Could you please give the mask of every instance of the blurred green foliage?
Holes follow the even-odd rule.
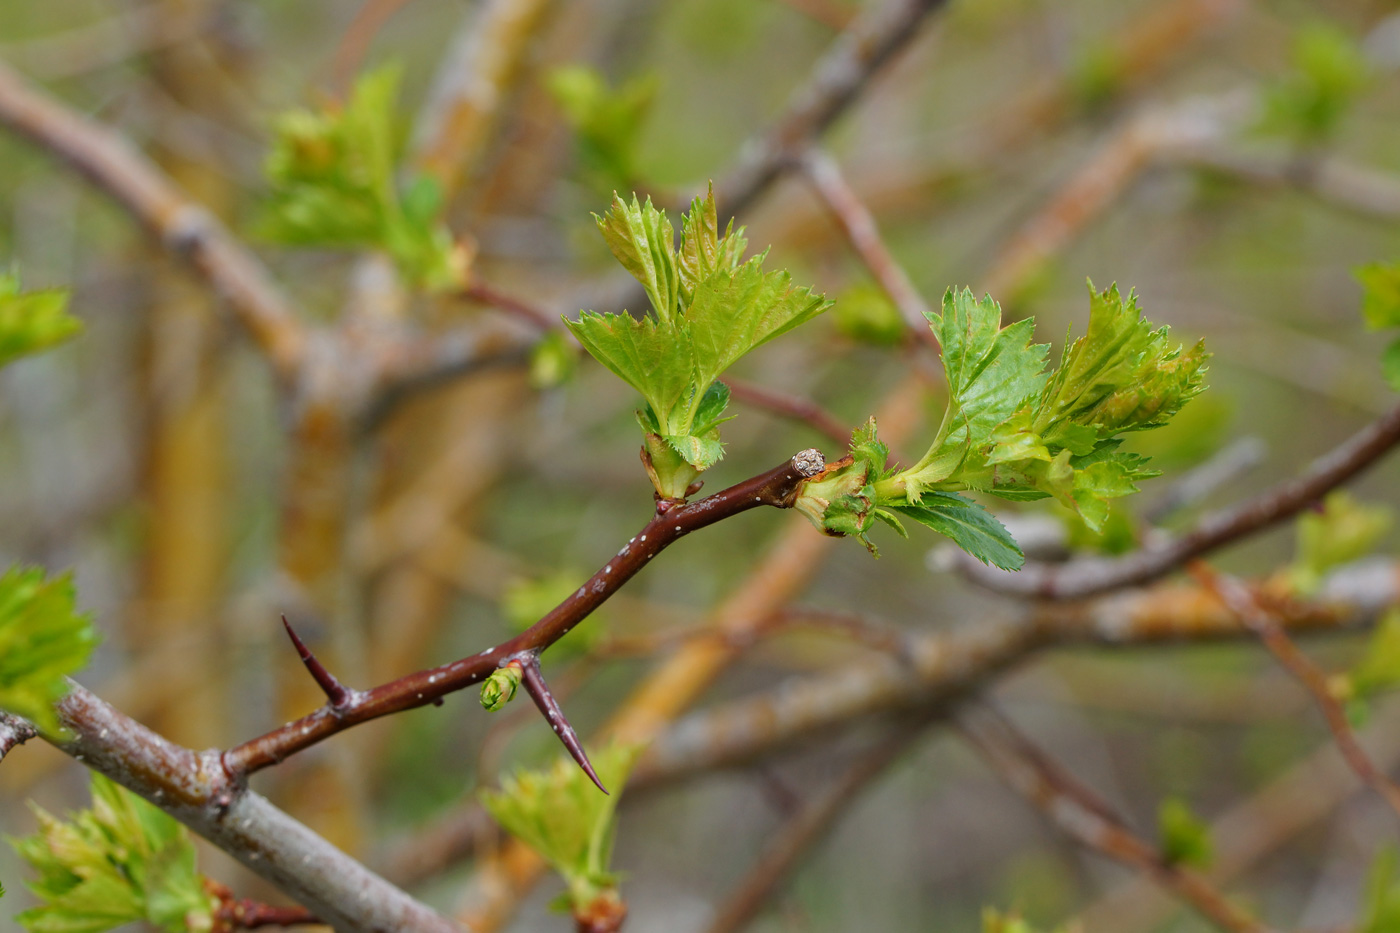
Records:
[[[578,65],[557,68],[547,77],[547,86],[576,133],[578,154],[584,180],[596,190],[607,193],[636,188],[642,180],[639,168],[641,136],[659,86],[659,79],[654,75],[644,75],[629,79],[616,88],[609,87],[605,79],[596,69]]]
[[[1332,22],[1319,22],[1300,28],[1295,36],[1292,59],[1293,71],[1266,87],[1262,128],[1267,131],[1281,133],[1302,142],[1319,142],[1333,134],[1359,94],[1366,88],[1370,75],[1369,66],[1360,47],[1352,37]]]
[[[1389,507],[1363,504],[1343,489],[1331,493],[1323,500],[1320,510],[1303,513],[1297,520],[1297,544],[1295,560],[1287,572],[1290,584],[1302,594],[1313,594],[1328,570],[1358,559],[1368,554],[1392,526],[1393,516]]]
[[[146,921],[165,933],[202,933],[212,928],[215,903],[197,870],[195,849],[185,829],[169,815],[96,773],[91,782],[92,806],[61,821],[35,805],[33,809],[41,828],[34,836],[9,841],[39,876],[27,886],[41,899],[41,905],[20,913],[15,919],[31,933],[101,933],[129,923]]]
[[[1161,856],[1168,864],[1202,868],[1208,867],[1214,855],[1209,825],[1199,818],[1185,801],[1178,797],[1169,797],[1162,802],[1158,811],[1158,831]]]
[[[272,189],[259,231],[267,239],[288,245],[379,249],[390,255],[409,284],[432,292],[461,288],[467,275],[467,255],[440,220],[444,201],[439,183],[428,175],[417,176],[402,190],[396,178],[401,136],[396,117],[399,69],[387,66],[360,77],[346,105],[287,112],[276,121],[276,140],[264,167]]]

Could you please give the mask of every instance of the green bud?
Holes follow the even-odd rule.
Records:
[[[496,670],[482,685],[480,699],[482,706],[489,712],[495,712],[504,707],[514,696],[522,680],[522,671],[518,662],[512,662]]]

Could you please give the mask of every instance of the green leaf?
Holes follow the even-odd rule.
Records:
[[[963,550],[984,563],[991,564],[1005,570],[1019,570],[1024,563],[1024,555],[1005,527],[990,513],[973,501],[949,492],[930,492],[923,496],[919,504],[895,505],[880,503],[890,511],[911,518],[949,538]]]
[[[1213,849],[1208,825],[1197,817],[1184,800],[1174,797],[1163,800],[1158,813],[1158,825],[1162,858],[1170,865],[1185,865],[1196,868],[1206,868],[1213,858]]]
[[[1324,498],[1320,511],[1306,512],[1297,520],[1297,552],[1294,563],[1288,568],[1288,580],[1299,592],[1306,595],[1315,592],[1325,574],[1333,568],[1358,559],[1368,554],[1393,525],[1393,513],[1385,506],[1363,504],[1343,490],[1336,490]]]
[[[723,237],[719,237],[717,211],[712,182],[705,199],[696,198],[683,222],[678,262],[681,296],[687,307],[693,302],[695,290],[714,273],[722,271],[733,272],[738,269],[747,246],[742,227],[736,234],[731,220]]]
[[[643,205],[634,194],[630,205],[615,193],[611,207],[604,216],[595,218],[599,229],[615,257],[645,288],[658,320],[665,325],[676,321],[679,292],[679,277],[674,246],[674,230],[665,213],[655,208],[649,197]]]
[[[713,431],[707,436],[685,435],[662,435],[666,443],[688,463],[695,468],[702,471],[714,465],[723,457],[723,445],[718,439],[718,431]]]
[[[994,429],[1015,415],[1045,384],[1043,369],[1048,347],[1031,344],[1033,322],[1026,320],[1001,328],[1001,308],[987,295],[979,301],[968,288],[958,292],[950,288],[944,295],[941,314],[928,313],[930,325],[941,346],[948,389],[948,402],[940,432],[926,454],[900,477],[909,502],[917,504],[923,492],[950,477],[970,459],[981,467],[987,464],[982,452],[992,444]]]
[[[636,747],[613,744],[590,755],[596,770],[605,785],[613,789],[612,795],[602,794],[570,759],[560,757],[549,769],[518,771],[502,780],[500,791],[484,790],[479,793],[483,805],[503,828],[531,847],[565,879],[574,907],[586,906],[604,889],[615,887],[617,876],[609,869],[615,825],[614,816],[620,793],[637,755]]]
[[[686,313],[698,377],[696,383],[706,385],[747,352],[813,318],[831,306],[831,302],[805,288],[794,287],[787,272],[762,273],[762,257],[756,257],[733,271],[716,271],[696,287],[693,301]]]
[[[196,868],[196,853],[187,833],[172,817],[95,773],[92,779],[92,808],[72,815],[63,822],[37,807],[33,807],[41,828],[35,836],[9,840],[21,857],[38,873],[29,886],[42,904],[18,915],[17,921],[32,933],[100,933],[128,923],[144,921],[167,933],[194,933],[211,929],[215,904]]]
[[[39,352],[70,339],[82,330],[81,321],[66,314],[70,295],[66,290],[56,289],[22,292],[18,274],[0,272],[0,367],[20,357]]]
[[[64,574],[48,580],[39,568],[12,568],[0,577],[0,708],[29,719],[42,731],[53,733],[60,729],[54,706],[67,692],[66,677],[85,665],[98,639],[88,616],[75,611],[75,593],[70,574]]]
[[[639,392],[651,407],[663,427],[671,425],[672,412],[684,401],[688,402],[694,389],[694,357],[690,342],[684,338],[684,329],[665,325],[650,317],[639,319],[623,314],[585,312],[575,321],[566,320],[566,324],[587,352]]]
[[[273,188],[259,230],[264,237],[284,244],[338,248],[379,248],[390,255],[409,284],[431,291],[448,291],[465,283],[467,256],[440,221],[444,198],[440,183],[429,177],[416,177],[401,195],[394,172],[400,140],[396,106],[399,82],[399,69],[385,66],[359,78],[345,107],[290,111],[276,120],[276,139],[264,167]]]

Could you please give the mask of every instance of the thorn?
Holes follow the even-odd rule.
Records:
[[[281,616],[286,631],[307,670],[326,695],[332,707],[344,707],[351,699],[351,691],[338,681],[314,655],[296,633],[284,615]]]
[[[566,719],[557,701],[549,689],[542,676],[538,656],[523,661],[523,674],[522,685],[558,736],[574,760],[605,796],[609,791],[604,787],[589,760],[576,732]]]

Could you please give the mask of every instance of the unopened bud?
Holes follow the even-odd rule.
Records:
[[[513,698],[522,680],[522,668],[518,661],[512,661],[493,672],[482,684],[480,698],[482,706],[489,712],[498,711]]]

